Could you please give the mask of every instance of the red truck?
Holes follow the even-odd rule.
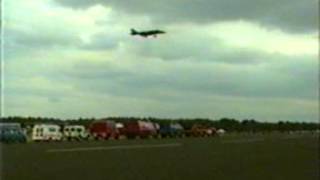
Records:
[[[132,122],[128,122],[124,123],[124,131],[123,131],[126,137],[130,139],[138,137],[142,138],[155,137],[157,136],[157,124],[151,123],[153,122],[139,121],[130,121]]]
[[[106,140],[111,138],[114,139],[118,139],[120,135],[119,131],[116,127],[116,123],[114,121],[102,120],[100,121],[96,121],[91,123],[89,127],[89,131],[92,136],[96,139],[104,139]]]

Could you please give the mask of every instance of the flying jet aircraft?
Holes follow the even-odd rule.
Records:
[[[167,33],[165,31],[157,30],[141,31],[140,32],[135,30],[136,29],[131,29],[131,35],[139,35],[146,38],[149,36],[157,37],[158,34],[163,34]]]

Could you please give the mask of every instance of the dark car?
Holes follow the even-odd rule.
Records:
[[[160,127],[159,133],[161,136],[162,137],[183,137],[184,135],[184,128],[178,123],[172,123],[168,124],[161,124]]]
[[[0,142],[9,143],[23,143],[27,141],[26,135],[23,132],[20,126],[20,124],[16,123],[0,123]]]

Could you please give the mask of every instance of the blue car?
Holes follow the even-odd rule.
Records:
[[[26,135],[23,132],[20,126],[20,124],[16,123],[0,123],[0,142],[7,143],[23,143],[27,141]]]
[[[183,137],[184,133],[184,128],[178,123],[171,123],[169,124],[164,124],[160,125],[160,128],[159,133],[161,136],[162,137]]]

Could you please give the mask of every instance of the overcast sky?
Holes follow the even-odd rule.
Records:
[[[318,121],[318,82],[318,0],[243,0],[239,1],[229,0],[163,0],[159,1],[141,0],[30,0],[5,0],[3,4],[4,10],[4,55],[4,116],[37,116],[63,118],[125,116],[171,118],[207,118],[216,119],[227,117],[239,119],[252,118],[261,121],[276,121],[280,120],[299,121]],[[155,38],[145,38],[129,35],[130,27],[139,30],[160,29],[168,33]]]

